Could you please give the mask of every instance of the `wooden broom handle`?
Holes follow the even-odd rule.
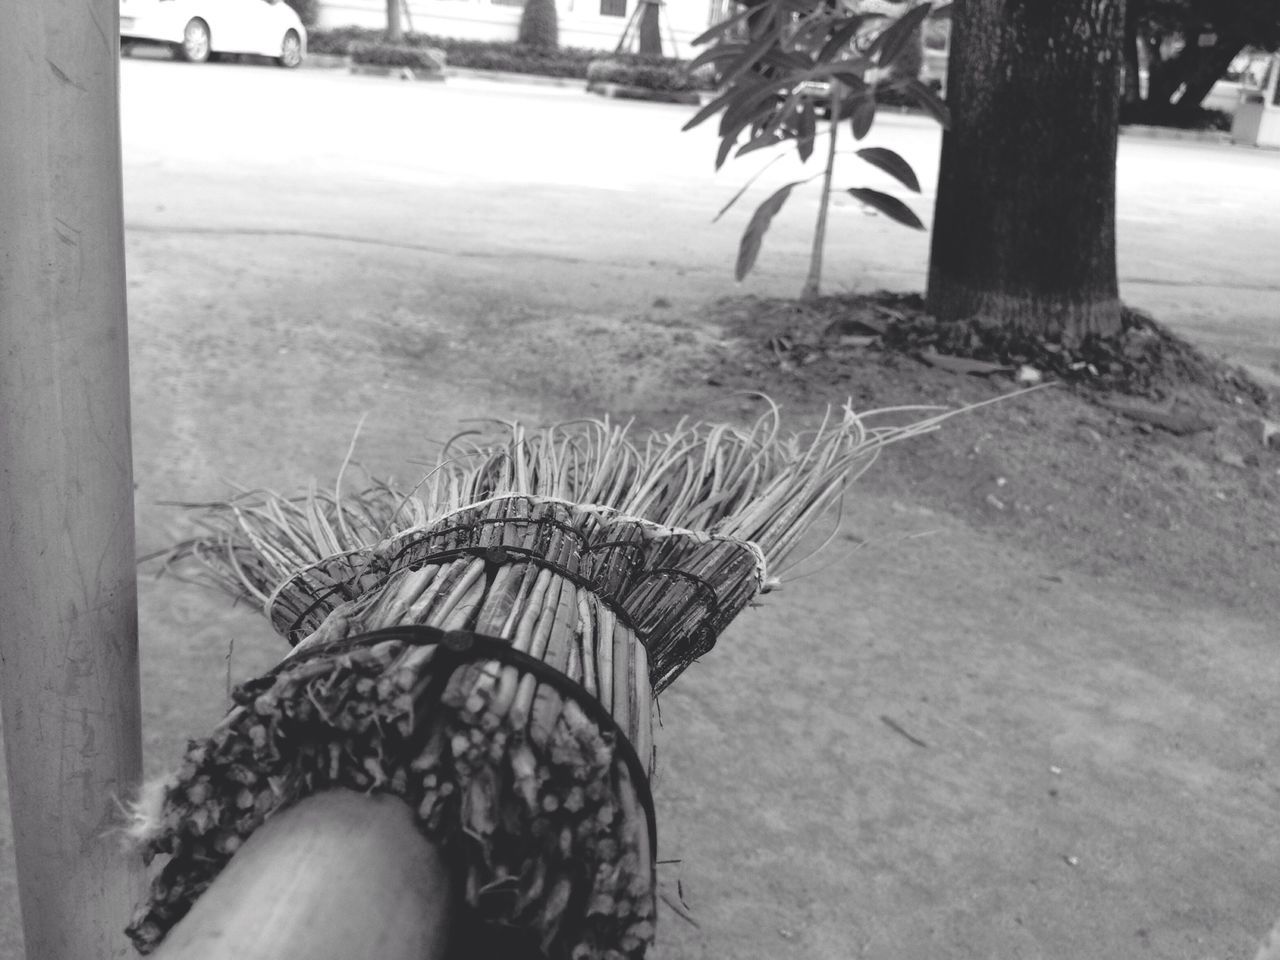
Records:
[[[452,876],[439,850],[416,830],[410,808],[397,797],[334,790],[313,795],[271,818],[244,843],[207,891],[196,900],[190,912],[169,933],[154,956],[158,960],[351,960],[356,957],[383,960],[444,960],[454,899]]]

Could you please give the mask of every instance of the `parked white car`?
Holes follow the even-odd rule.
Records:
[[[145,42],[168,44],[183,60],[202,62],[217,54],[251,54],[273,58],[282,66],[292,68],[300,64],[306,53],[306,31],[295,11],[281,0],[120,0],[120,34],[122,43]]]

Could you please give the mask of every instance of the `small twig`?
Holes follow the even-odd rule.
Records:
[[[923,748],[927,748],[928,744],[910,733],[895,721],[891,718],[885,715],[880,715],[879,719],[892,730],[899,734],[912,743]]]
[[[674,895],[670,892],[668,883],[660,881],[658,885],[659,895],[663,902],[673,910],[677,915],[696,928],[701,928],[683,900],[682,889]]]
[[[228,650],[225,657],[226,669],[226,694],[230,698],[232,690],[232,661],[234,649],[234,638],[230,638],[228,644]]]

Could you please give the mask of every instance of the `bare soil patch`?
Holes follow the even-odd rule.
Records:
[[[857,411],[908,404],[967,405],[1006,395],[1008,400],[950,420],[940,432],[896,448],[859,482],[869,488],[926,504],[1092,575],[1122,578],[1247,610],[1280,610],[1280,456],[1275,399],[1239,370],[1207,357],[1141,314],[1131,314],[1121,345],[1093,343],[1073,355],[1032,343],[1001,344],[977,327],[946,329],[923,316],[918,296],[881,295],[826,298],[813,303],[748,298],[718,302],[713,315],[731,337],[708,379],[722,390],[758,390],[803,408],[846,394]],[[1019,397],[1015,376],[1026,365],[1058,383]],[[964,354],[983,375],[968,374],[964,363],[947,363]]]

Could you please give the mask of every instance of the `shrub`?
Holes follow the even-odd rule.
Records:
[[[557,77],[584,79],[590,60],[600,56],[599,52],[574,48],[562,48],[554,50],[539,49],[524,44],[457,40],[422,36],[414,38],[414,42],[429,42],[447,51],[451,65],[471,69],[503,71]]]
[[[350,55],[353,63],[365,65],[392,67],[404,67],[426,71],[441,72],[446,64],[446,56],[444,52],[433,48],[374,42],[354,42],[350,48]]]
[[[318,19],[320,5],[319,0],[286,0],[287,4],[297,13],[304,26],[309,29],[315,25]]]
[[[713,77],[709,72],[699,70],[691,75],[685,61],[656,58],[646,58],[649,62],[640,61],[638,57],[628,60],[613,57],[594,61],[589,66],[586,77],[590,83],[612,83],[649,90],[667,92],[684,92],[711,89]]]
[[[323,54],[348,55],[352,44],[357,42],[376,43],[382,38],[383,31],[374,29],[350,26],[308,30],[308,53]]]
[[[539,50],[554,51],[559,47],[558,24],[555,0],[525,0],[518,29],[517,43]]]
[[[686,61],[676,59],[626,53],[609,56],[598,50],[565,47],[554,50],[545,50],[518,43],[466,40],[411,33],[405,35],[402,45],[417,48],[426,47],[444,51],[449,66],[575,79],[588,79],[589,65],[602,59],[626,65],[681,67]],[[382,30],[356,27],[343,27],[331,29],[318,29],[309,33],[308,48],[311,53],[348,54],[353,43],[381,43]],[[699,71],[698,86],[681,89],[701,89],[710,86],[709,71]]]
[[[1167,103],[1152,103],[1145,100],[1132,103],[1122,103],[1120,113],[1120,125],[1134,124],[1176,128],[1180,129],[1230,132],[1233,118],[1229,112],[1198,107],[1182,107]]]

